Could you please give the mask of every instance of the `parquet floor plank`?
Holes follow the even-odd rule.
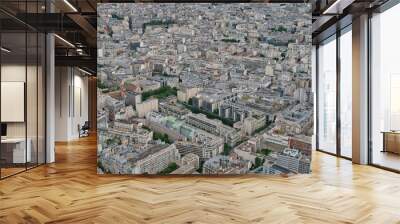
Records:
[[[56,163],[42,166],[0,181],[0,223],[144,223],[261,223],[400,223],[400,175],[368,166],[355,165],[348,161],[318,152],[313,153],[312,174],[287,177],[273,176],[205,177],[141,177],[110,175],[106,176],[96,175],[96,138],[92,136],[74,142],[56,144]]]

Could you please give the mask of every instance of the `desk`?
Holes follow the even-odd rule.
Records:
[[[395,131],[397,132],[392,131],[388,131],[386,132],[382,132],[383,134],[383,152],[390,152],[398,154],[400,154],[400,131]]]
[[[22,163],[31,162],[31,139],[28,138],[26,142],[28,143],[25,152],[25,138],[8,138],[4,139],[1,139],[1,147],[2,152],[1,153],[2,159],[4,159],[6,163],[11,163],[18,164]]]

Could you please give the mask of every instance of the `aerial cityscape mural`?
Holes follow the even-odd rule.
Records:
[[[307,4],[247,3],[223,4],[199,3],[195,4],[115,3],[98,4],[98,84],[97,120],[98,130],[98,148],[97,173],[128,174],[197,174],[212,175],[235,174],[310,174],[311,150],[313,127],[313,104],[314,98],[311,86],[311,6]]]

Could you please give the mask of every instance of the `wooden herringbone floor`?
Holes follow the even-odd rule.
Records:
[[[400,175],[367,166],[352,165],[349,161],[316,152],[313,156],[313,173],[309,175],[299,175],[287,178],[271,176],[210,178],[204,177],[184,177],[180,178],[166,177],[158,178],[118,176],[97,176],[96,171],[96,139],[92,137],[75,142],[57,145],[57,163],[40,167],[10,178],[0,181],[0,223],[174,223],[345,223],[400,223]]]

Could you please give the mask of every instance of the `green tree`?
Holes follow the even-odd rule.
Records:
[[[236,39],[235,39],[223,38],[225,39],[221,39],[221,41],[225,42],[238,43],[241,41]]]
[[[224,149],[222,154],[225,155],[229,155],[232,149],[231,145],[230,147],[226,142],[224,145]]]
[[[266,156],[268,156],[272,151],[272,150],[265,148],[263,149],[261,149],[260,152]]]
[[[103,89],[107,88],[107,87],[99,78],[97,81],[97,88]]]
[[[169,86],[162,86],[164,87],[160,87],[159,89],[147,91],[142,93],[142,97],[143,101],[151,97],[156,97],[154,98],[162,99],[172,95],[177,95],[177,88],[172,88]]]
[[[171,144],[172,142],[169,138],[167,134],[157,133],[159,132],[153,132],[153,140],[160,140],[168,144]]]
[[[203,164],[204,166],[205,161],[200,161],[199,168],[197,170],[198,173],[202,173],[203,169]]]
[[[257,157],[255,159],[255,163],[252,168],[253,169],[255,169],[263,165],[263,164],[265,160],[263,158]]]
[[[163,175],[169,174],[179,168],[179,166],[174,162],[172,163],[170,163],[167,168],[166,168],[158,173],[158,174]]]

